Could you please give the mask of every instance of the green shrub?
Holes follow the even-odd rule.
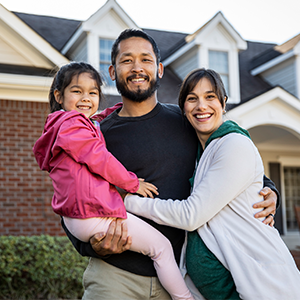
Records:
[[[39,236],[0,236],[0,299],[76,299],[81,298],[83,293],[82,282],[82,276],[88,262],[88,258],[80,256],[73,247],[67,237],[54,237],[43,235]]]

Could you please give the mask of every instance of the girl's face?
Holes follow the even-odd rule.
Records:
[[[186,100],[184,104],[184,110],[187,118],[196,131],[198,137],[201,143],[203,148],[204,148],[205,143],[209,137],[222,123],[223,109],[221,104],[217,96],[213,90],[212,86],[210,82],[207,78],[203,77],[197,84],[193,90],[188,94]]]
[[[99,104],[100,98],[99,94],[99,89],[96,82],[89,73],[82,73],[78,76],[73,76],[71,83],[65,88],[63,97],[58,90],[54,90],[54,95],[57,102],[61,104],[64,110],[68,111],[75,110],[84,114],[88,118],[93,115],[97,111]]]

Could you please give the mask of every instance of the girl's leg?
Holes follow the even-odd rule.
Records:
[[[188,289],[180,272],[174,257],[173,250],[169,240],[152,226],[131,214],[127,213],[128,218],[123,222],[127,222],[128,229],[128,233],[132,238],[132,245],[130,250],[141,253],[150,257],[153,261],[159,279],[164,288],[168,291],[173,300],[193,300],[194,298]],[[99,232],[107,232],[109,225],[115,218],[100,218],[76,219],[64,217],[65,224],[69,231],[76,237],[84,242],[88,242],[91,236]]]
[[[132,238],[132,243],[131,250],[148,256],[153,260],[155,269],[156,269],[159,280],[164,287],[170,294],[172,298],[177,300],[182,299],[194,299],[192,295],[188,289],[180,272],[174,257],[172,246],[168,239],[153,227],[140,219],[129,213],[128,214],[127,223],[128,229],[128,233]]]
[[[84,242],[88,242],[89,240],[94,234],[102,232],[106,233],[111,222],[117,218],[105,218],[99,217],[84,219],[78,219],[66,217],[63,217],[66,226],[73,236]]]

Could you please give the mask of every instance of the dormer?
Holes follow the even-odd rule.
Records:
[[[218,12],[212,19],[194,33],[185,37],[185,40],[181,47],[163,61],[164,66],[168,66],[182,79],[191,71],[196,68],[204,67],[213,69],[221,74],[227,92],[229,96],[228,103],[240,103],[240,97],[239,70],[238,52],[247,48],[247,44],[226,19],[222,13]]]
[[[119,5],[115,0],[108,0],[102,7],[87,20],[82,23],[75,33],[62,50],[62,53],[74,61],[84,61],[88,62],[101,72],[104,77],[105,81],[104,94],[118,94],[114,84],[111,80],[108,73],[108,68],[111,63],[111,48],[114,41],[123,30],[127,28],[139,28]]]
[[[66,58],[49,43],[38,34],[13,13],[0,4],[0,99],[24,101],[48,101],[48,93],[52,78],[50,77],[53,69],[69,62]]]
[[[281,45],[276,46],[269,50],[264,53],[259,57],[253,59],[252,64],[253,62],[251,73],[251,75],[256,76],[260,76],[266,81],[273,86],[280,86],[290,93],[300,99],[300,34],[299,34]]]

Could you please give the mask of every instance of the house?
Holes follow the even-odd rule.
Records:
[[[52,213],[50,206],[52,187],[48,175],[39,170],[34,160],[31,149],[35,141],[41,133],[48,110],[47,95],[55,69],[71,60],[88,62],[102,72],[106,80],[104,91],[106,99],[102,106],[108,106],[120,101],[115,85],[109,78],[107,71],[110,61],[110,51],[112,43],[123,29],[138,27],[115,0],[108,0],[99,10],[84,22],[74,20],[12,12],[0,5],[0,117],[1,121],[0,142],[0,188],[1,234],[63,234],[59,224],[59,218]],[[276,214],[276,225],[289,247],[293,248],[300,240],[293,208],[294,204],[300,204],[300,34],[281,45],[249,41],[244,40],[220,11],[214,17],[192,34],[148,29],[143,29],[155,39],[159,46],[165,71],[158,94],[159,101],[166,103],[176,103],[180,84],[185,76],[192,70],[199,67],[208,67],[216,70],[221,74],[229,96],[226,117],[235,121],[248,130],[263,159],[266,174],[275,182],[282,195],[281,205]]]

